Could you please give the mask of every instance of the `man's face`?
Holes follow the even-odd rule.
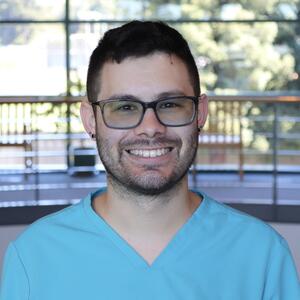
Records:
[[[108,174],[109,179],[120,184],[130,190],[143,194],[156,195],[168,190],[181,180],[186,174],[196,154],[198,136],[197,125],[197,116],[192,124],[180,127],[167,127],[159,123],[152,109],[147,109],[141,124],[132,129],[111,129],[104,124],[100,109],[97,106],[96,117],[96,137],[99,154]],[[164,96],[170,96],[183,95],[190,96],[194,95],[187,68],[181,60],[175,56],[159,53],[139,58],[128,58],[120,63],[108,62],[104,64],[101,74],[101,84],[99,100],[111,98],[113,96],[129,96],[137,98],[145,102],[149,102]]]

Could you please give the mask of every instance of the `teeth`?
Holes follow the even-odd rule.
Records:
[[[170,151],[170,148],[162,148],[164,149],[148,150],[139,150],[133,149],[135,150],[129,150],[129,153],[136,156],[147,157],[156,157],[164,155]]]

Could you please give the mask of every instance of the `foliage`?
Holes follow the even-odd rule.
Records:
[[[223,94],[229,92],[234,93],[252,91],[258,92],[300,90],[300,22],[245,22],[239,23],[203,22],[172,23],[189,41],[200,71],[202,90]],[[230,0],[109,0],[71,0],[71,14],[72,18],[95,20],[107,19],[158,18],[177,21],[181,19],[206,20],[216,19],[229,20],[241,20],[291,18],[300,18],[300,0],[242,0],[238,1]],[[0,16],[4,19],[20,18],[33,19],[37,16],[47,19],[49,14],[47,6],[38,5],[43,0],[0,0]],[[0,44],[4,45],[25,43],[32,38],[35,31],[31,25],[6,25],[0,27]],[[76,69],[72,69],[71,80],[71,91],[73,95],[83,95],[85,78],[79,76]],[[271,131],[272,124],[253,121],[249,123],[247,129],[253,132],[255,137],[256,132]],[[272,109],[267,105],[253,106],[254,111],[261,115],[272,116]],[[292,122],[282,126],[283,133],[293,132],[299,129],[299,123]],[[299,107],[291,104],[283,114],[291,114],[295,111],[299,112]],[[95,33],[95,27],[85,26],[86,34]],[[72,34],[76,34],[76,30],[80,30],[79,26],[72,26]],[[265,137],[270,148],[271,142],[270,138]],[[251,116],[253,110],[249,109],[246,114]]]
[[[32,7],[34,0],[2,0],[0,3],[0,13],[1,19],[12,19],[23,18],[24,14],[30,18],[33,12]],[[12,43],[19,44],[23,44],[27,42],[30,38],[32,34],[32,30],[31,26],[13,26],[5,25],[0,27],[0,45],[8,45]]]

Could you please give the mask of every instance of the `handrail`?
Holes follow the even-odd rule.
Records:
[[[207,166],[204,162],[195,163],[194,171],[209,168],[222,159],[227,147],[230,151],[230,155],[234,155],[238,160],[238,168],[241,180],[244,171],[250,170],[249,165],[244,164],[244,156],[252,159],[249,164],[252,164],[254,155],[259,165],[261,157],[264,164],[264,171],[271,171],[273,180],[272,187],[273,214],[275,219],[277,213],[278,195],[278,171],[289,170],[293,172],[299,172],[298,148],[282,148],[286,140],[291,140],[296,146],[300,136],[297,131],[281,132],[281,124],[286,121],[290,124],[300,123],[298,115],[298,107],[300,103],[300,94],[288,94],[246,95],[222,95],[208,94],[210,101],[210,117],[202,133],[201,147],[204,151],[205,162],[209,160]],[[0,96],[0,125],[3,129],[0,133],[0,145],[7,146],[14,146],[22,138],[29,146],[16,156],[18,163],[23,161],[31,163],[23,167],[25,176],[34,174],[35,187],[39,186],[40,167],[43,164],[53,163],[53,157],[66,170],[71,172],[74,165],[74,148],[79,147],[90,147],[91,141],[84,131],[79,118],[78,104],[82,101],[87,101],[86,96],[64,96]],[[252,131],[247,130],[257,125],[256,121],[259,125],[254,133],[259,136],[263,136],[270,146],[261,152],[248,147]],[[236,161],[229,159],[224,170],[237,170],[232,164]],[[4,151],[0,157],[2,162],[4,158],[11,162],[12,154],[7,155]],[[84,153],[79,155],[95,155],[96,150],[92,153],[86,153],[90,149],[84,149]],[[23,132],[21,126],[24,122],[28,127],[28,131]],[[39,190],[35,189],[35,199],[40,200]],[[293,107],[289,114],[285,113],[287,105]],[[53,125],[47,127],[43,126],[44,120]],[[220,137],[217,144],[213,142],[218,133]],[[256,114],[256,106],[261,110],[261,114]],[[83,168],[97,169],[100,165]],[[263,127],[260,122],[266,122],[267,126]],[[13,130],[7,129],[10,123]],[[279,156],[286,160],[280,161]],[[219,147],[223,141],[223,148]],[[67,163],[71,157],[71,164]],[[282,107],[284,113],[280,114]],[[237,144],[233,138],[237,138]],[[295,160],[296,164],[292,165]]]
[[[257,102],[282,103],[289,102],[300,103],[300,93],[299,96],[283,95],[265,95],[261,96],[253,95],[213,95],[208,97],[213,101],[233,101],[246,102],[250,101],[253,102]]]
[[[28,96],[0,96],[0,104],[6,103],[17,104],[25,104],[30,103],[28,104],[41,103],[55,103],[59,104],[66,103],[71,103],[69,104],[80,102],[86,99],[86,97],[80,96]]]
[[[222,95],[208,94],[209,99],[213,101],[233,101],[246,102],[250,101],[252,102],[285,103],[300,103],[300,91],[298,95],[253,95],[250,94],[246,95]],[[52,103],[76,103],[88,99],[84,96],[0,96],[0,103],[15,103],[13,104],[22,103],[41,103],[45,102]]]

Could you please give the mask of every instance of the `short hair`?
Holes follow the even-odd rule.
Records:
[[[125,59],[131,57],[139,58],[145,56],[158,52],[169,54],[173,54],[182,59],[187,68],[195,95],[200,96],[200,86],[198,70],[194,59],[187,42],[177,30],[160,21],[132,21],[119,27],[110,30],[106,32],[91,55],[88,69],[87,80],[87,97],[90,102],[96,101],[100,90],[101,70],[105,62],[110,61],[114,61],[120,63]]]

